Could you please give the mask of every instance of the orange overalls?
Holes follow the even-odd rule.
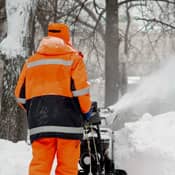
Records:
[[[68,27],[64,24],[56,24],[54,23],[49,25],[48,30],[48,37],[43,38],[36,53],[27,60],[24,65],[15,90],[15,94],[18,104],[27,111],[27,116],[29,127],[30,137],[32,144],[33,158],[30,165],[29,171],[29,175],[50,175],[50,172],[55,154],[58,160],[57,162],[56,175],[76,175],[78,171],[77,167],[80,154],[80,140],[83,134],[83,129],[82,125],[83,121],[83,113],[87,113],[90,109],[91,103],[89,92],[89,86],[87,82],[87,75],[85,66],[83,62],[82,55],[71,47]]]

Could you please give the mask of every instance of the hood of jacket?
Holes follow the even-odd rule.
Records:
[[[46,36],[48,37],[44,37],[41,41],[37,50],[38,55],[39,54],[46,55],[58,55],[67,54],[75,52],[77,52],[76,50],[71,47],[71,45],[66,44],[63,39],[51,36]]]
[[[63,39],[65,43],[70,44],[71,44],[70,35],[69,27],[65,24],[63,23],[50,23],[48,26],[48,36],[52,36],[57,37]]]

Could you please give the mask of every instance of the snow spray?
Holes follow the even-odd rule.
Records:
[[[126,93],[117,103],[112,106],[110,106],[110,109],[115,112],[113,112],[113,118],[111,121],[115,127],[113,128],[119,128],[123,127],[124,123],[127,122],[134,121],[141,117],[144,113],[149,113],[153,115],[155,115],[166,112],[175,110],[175,83],[174,79],[175,71],[175,59],[171,57],[172,58],[167,61],[169,62],[162,61],[158,70],[153,73],[149,76],[142,79],[142,80],[138,86],[134,91]],[[115,121],[116,119],[116,115],[119,119],[118,123],[117,125]]]

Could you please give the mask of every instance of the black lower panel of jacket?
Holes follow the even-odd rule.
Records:
[[[83,123],[83,118],[80,110],[79,105],[75,98],[66,97],[62,96],[54,95],[45,95],[47,96],[42,96],[33,98],[29,100],[27,100],[27,106],[26,104],[27,110],[27,116],[29,128],[30,129],[42,126],[54,126],[75,127],[82,127]],[[65,135],[67,134],[51,133],[46,135],[51,136],[60,135],[60,137],[62,137],[66,136],[67,137],[73,138],[75,137],[71,134]]]
[[[47,138],[45,137],[49,138],[53,138],[57,137],[58,138],[69,139],[73,140],[72,139],[78,140],[76,139],[81,140],[83,136],[82,134],[71,134],[65,133],[67,134],[57,133],[41,133],[39,134],[31,135],[30,138],[31,143],[36,140],[42,138]]]

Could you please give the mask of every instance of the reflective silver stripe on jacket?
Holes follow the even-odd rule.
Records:
[[[26,99],[24,98],[16,98],[16,102],[18,103],[25,104],[26,103]]]
[[[89,88],[90,87],[78,90],[72,91],[73,95],[73,96],[78,97],[76,96],[81,96],[89,93]]]
[[[72,60],[57,59],[43,59],[35,61],[28,63],[27,62],[27,67],[30,68],[37,66],[43,65],[47,65],[51,64],[56,65],[60,65],[71,66],[73,62]]]
[[[83,132],[83,128],[81,127],[71,127],[55,126],[42,126],[34,128],[33,128],[29,130],[30,135],[39,134],[39,133],[43,133],[48,132],[46,133],[50,132],[63,133],[78,134],[82,134]]]

